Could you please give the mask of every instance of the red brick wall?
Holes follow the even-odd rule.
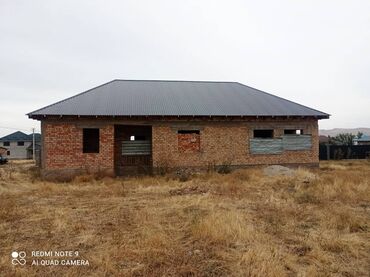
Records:
[[[170,121],[145,122],[145,124],[152,124],[152,158],[154,167],[166,166],[173,167],[203,167],[226,164],[237,165],[280,164],[315,164],[319,163],[318,154],[318,127],[317,120],[296,120],[255,120],[214,122],[214,121]],[[42,167],[45,172],[49,171],[66,172],[79,170],[98,171],[105,171],[109,174],[114,174],[114,124],[125,124],[124,122],[116,121],[90,120],[87,124],[100,124],[100,153],[82,153],[82,137],[83,129],[76,124],[77,121],[61,122],[55,120],[42,122],[43,145],[42,156]],[[280,137],[286,128],[303,129],[304,134],[312,134],[312,149],[303,151],[286,151],[282,154],[257,155],[250,154],[249,147],[249,139],[253,137],[253,128],[274,129],[274,137]],[[178,134],[178,130],[186,130],[186,128],[199,129],[200,134]],[[144,122],[137,122],[138,126]]]
[[[257,121],[234,123],[229,122],[221,123],[212,122],[204,124],[197,123],[200,127],[200,147],[199,151],[186,152],[180,151],[184,145],[178,145],[178,137],[176,128],[173,128],[170,123],[159,126],[153,126],[153,166],[170,166],[179,167],[196,166],[205,167],[213,164],[218,165],[226,164],[239,165],[274,164],[316,164],[319,162],[318,153],[318,127],[317,120],[303,121],[265,121],[263,122]],[[279,155],[273,154],[266,155],[256,154],[250,154],[249,147],[249,139],[253,137],[253,131],[254,127],[270,129],[274,129],[274,136],[279,137],[284,133],[284,129],[290,128],[303,129],[305,134],[312,134],[312,149],[303,151],[284,151],[284,153]]]
[[[187,134],[178,134],[178,151],[184,153],[195,153],[200,151],[200,135],[195,133],[191,133]]]
[[[74,124],[42,123],[43,145],[43,168],[48,170],[59,169],[85,169],[90,172],[103,171],[107,171],[113,174],[113,157],[114,135],[114,130],[113,125],[110,125],[100,128],[100,138],[99,153],[83,153],[82,149],[83,145],[83,129]]]

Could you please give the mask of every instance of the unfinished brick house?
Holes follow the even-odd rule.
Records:
[[[107,83],[28,114],[30,118],[41,121],[42,138],[41,145],[42,149],[41,166],[44,177],[50,177],[55,175],[68,177],[85,172],[99,172],[115,176],[151,172],[159,168],[177,169],[182,168],[205,168],[226,165],[238,167],[271,164],[318,166],[318,119],[330,118],[327,114],[244,85],[236,82],[166,81],[113,80]]]

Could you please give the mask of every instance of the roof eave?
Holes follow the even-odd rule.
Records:
[[[27,114],[30,119],[41,120],[49,118],[55,119],[64,117],[69,118],[99,118],[121,118],[119,117],[128,118],[134,118],[132,117],[139,118],[144,117],[146,118],[151,117],[155,118],[156,117],[166,117],[189,118],[187,117],[194,118],[199,118],[203,117],[216,118],[214,117],[223,118],[228,118],[226,117],[235,118],[314,118],[319,120],[322,119],[330,119],[330,114],[316,115],[68,115],[46,114],[34,114],[30,113]]]

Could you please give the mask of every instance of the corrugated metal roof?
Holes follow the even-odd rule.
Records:
[[[368,135],[362,135],[362,137],[360,138],[355,138],[356,141],[361,142],[366,142],[370,141],[370,136]]]
[[[114,80],[107,83],[71,97],[28,114],[30,118],[42,115],[68,115],[91,116],[316,116],[322,118],[329,118],[328,114],[310,108],[236,82],[177,81],[141,80]]]
[[[0,137],[0,141],[10,141],[8,142],[15,141],[31,141],[33,140],[33,136],[32,134],[28,135],[20,131],[15,131],[17,132],[12,133],[1,138]],[[40,141],[41,139],[41,134],[37,133],[35,133],[35,141]]]

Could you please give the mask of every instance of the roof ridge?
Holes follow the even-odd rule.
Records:
[[[18,130],[19,131],[16,131],[7,135],[6,135],[2,137],[0,137],[0,141],[5,140],[3,139],[8,139],[8,137],[10,137],[20,135],[24,137],[22,138],[26,138],[27,136],[27,139],[29,135],[23,132]]]
[[[330,116],[330,114],[328,114],[319,110],[315,109],[312,108],[301,104],[287,99],[276,95],[274,94],[269,93],[253,87],[243,84],[239,82],[235,82],[241,85],[252,89],[276,98],[284,100],[297,105],[302,106],[302,107],[307,108],[313,111],[319,112]]]
[[[16,131],[5,136],[13,135],[17,133],[22,133],[22,134],[28,135],[25,133],[23,132],[18,130],[18,131]],[[6,137],[4,136],[4,137]]]
[[[185,82],[202,83],[239,83],[235,81],[214,81],[196,80],[169,80],[151,79],[115,79],[112,81],[132,81],[141,82],[139,81],[148,82]]]

